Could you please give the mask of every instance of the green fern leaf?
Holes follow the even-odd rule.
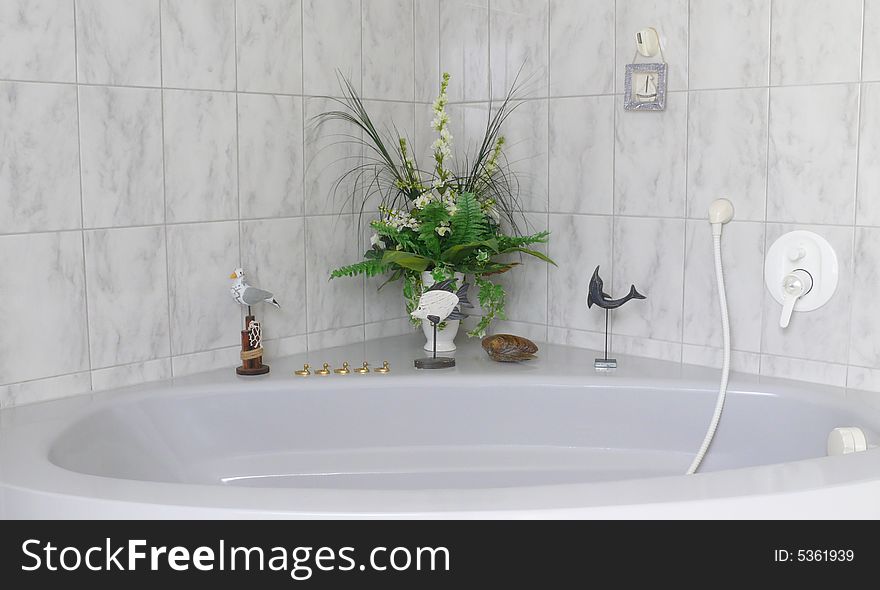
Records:
[[[476,198],[472,193],[462,193],[456,203],[458,209],[450,221],[451,230],[449,245],[456,245],[476,242],[485,239],[488,230],[486,219]]]

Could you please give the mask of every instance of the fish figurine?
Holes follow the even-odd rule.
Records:
[[[433,323],[439,323],[447,319],[452,320],[459,320],[467,316],[463,309],[472,307],[467,298],[468,283],[464,282],[458,291],[453,291],[454,279],[449,279],[436,283],[423,292],[419,300],[418,305],[411,313],[412,318],[427,320]]]
[[[591,278],[586,301],[588,308],[591,308],[594,303],[598,306],[605,309],[616,309],[632,299],[646,299],[646,297],[638,292],[633,284],[629,293],[624,297],[617,299],[611,299],[610,296],[603,291],[603,281],[599,275],[599,266],[597,266]]]

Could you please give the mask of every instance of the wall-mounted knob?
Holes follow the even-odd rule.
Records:
[[[806,256],[806,251],[802,246],[796,246],[789,249],[787,255],[788,259],[792,262],[796,262],[802,259]]]

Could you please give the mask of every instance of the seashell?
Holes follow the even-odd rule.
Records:
[[[483,338],[481,342],[483,349],[487,352],[491,359],[500,362],[516,362],[526,360],[534,359],[538,348],[536,344],[526,338],[514,335],[506,334],[495,334]]]

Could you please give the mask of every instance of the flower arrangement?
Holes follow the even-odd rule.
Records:
[[[428,271],[435,282],[451,278],[456,274],[473,275],[482,312],[479,322],[467,335],[481,337],[495,318],[504,319],[505,293],[503,286],[492,281],[494,276],[508,271],[520,263],[511,254],[527,255],[549,263],[554,261],[530,246],[548,241],[549,232],[525,233],[520,230],[524,219],[518,200],[518,186],[503,152],[505,138],[500,133],[504,121],[516,107],[514,86],[497,109],[491,109],[484,134],[474,156],[456,161],[453,155],[453,141],[447,109],[450,74],[443,74],[440,92],[433,104],[432,129],[438,134],[432,146],[433,163],[429,171],[421,170],[407,140],[398,133],[390,142],[376,128],[363,103],[349,81],[343,80],[344,98],[336,100],[345,108],[319,115],[319,122],[333,119],[349,122],[361,132],[363,139],[355,140],[367,147],[363,161],[337,181],[337,188],[350,176],[356,176],[354,194],[363,199],[362,213],[368,200],[379,195],[378,217],[369,223],[373,231],[371,246],[361,261],[332,271],[330,279],[342,277],[388,275],[384,285],[401,279],[408,313],[414,309],[423,290],[423,273]],[[365,178],[368,189],[362,187]]]

